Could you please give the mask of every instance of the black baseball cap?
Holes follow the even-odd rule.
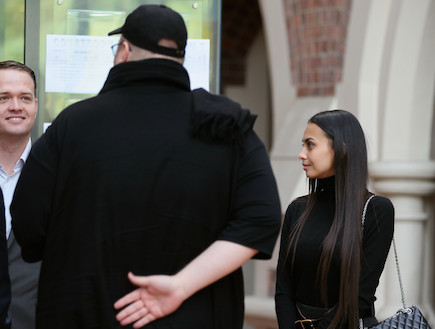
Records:
[[[184,57],[187,38],[187,31],[185,23],[181,15],[165,5],[141,5],[131,13],[127,17],[123,26],[107,34],[110,35],[121,34],[129,41],[133,44],[141,48],[157,53],[180,58]],[[162,39],[169,39],[175,41],[178,47],[177,49],[160,46],[157,43]]]

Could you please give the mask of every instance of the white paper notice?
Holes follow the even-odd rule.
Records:
[[[108,73],[113,66],[113,55],[111,51],[111,46],[119,41],[119,36],[111,37],[74,35],[47,35],[46,46],[46,92],[68,93],[97,94],[101,89],[107,77]],[[191,89],[202,88],[209,90],[210,52],[210,39],[189,39],[186,48],[186,55],[184,65],[189,74],[191,85]]]
[[[47,35],[46,46],[46,92],[97,94],[101,89],[107,77],[109,71],[113,66],[113,56],[110,47],[119,40],[119,36],[113,37],[87,36],[79,35]]]
[[[43,132],[45,133],[48,128],[49,127],[50,127],[52,123],[50,122],[44,122],[43,125]]]
[[[202,88],[209,91],[209,87],[210,81],[209,82],[210,60],[210,39],[188,39],[186,47],[186,52],[184,66],[188,72],[190,77],[191,89]]]

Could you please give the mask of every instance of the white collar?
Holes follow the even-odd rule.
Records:
[[[28,142],[23,152],[20,157],[19,161],[22,160],[23,162],[27,162],[26,161],[30,152],[32,143],[31,142],[31,138],[29,138]]]

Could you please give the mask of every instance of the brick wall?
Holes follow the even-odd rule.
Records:
[[[284,4],[290,52],[291,74],[299,97],[334,95],[336,83],[341,81],[347,28],[351,7],[351,0],[281,0]],[[225,89],[225,85],[243,85],[245,81],[245,68],[246,56],[253,41],[262,28],[262,20],[257,0],[222,0],[221,91]]]
[[[335,84],[341,80],[347,28],[351,6],[351,0],[283,0],[284,2],[290,52],[291,69],[292,79],[297,89],[298,97],[309,96],[333,95],[335,91]]]

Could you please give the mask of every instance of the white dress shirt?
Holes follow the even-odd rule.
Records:
[[[2,190],[4,201],[5,212],[6,228],[6,237],[8,238],[10,234],[11,230],[11,220],[10,207],[16,186],[23,167],[25,162],[26,161],[31,149],[31,140],[29,139],[25,149],[17,162],[14,167],[14,171],[10,176],[5,172],[2,165],[0,163],[0,185]]]

